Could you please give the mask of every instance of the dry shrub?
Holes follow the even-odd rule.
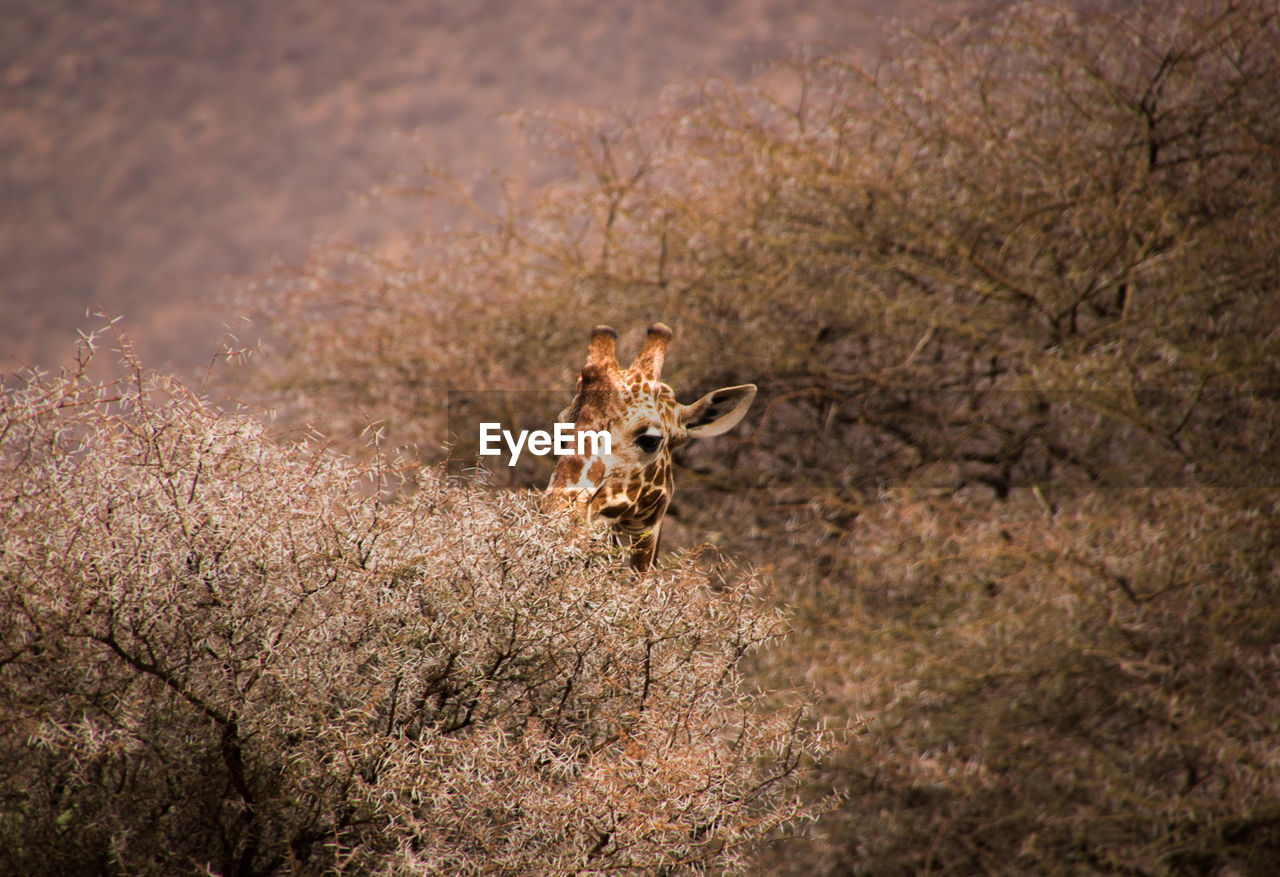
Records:
[[[753,844],[812,812],[794,793],[794,776],[820,739],[799,729],[798,709],[765,711],[737,670],[740,660],[780,633],[781,622],[746,583],[725,591],[688,564],[637,579],[605,548],[515,494],[488,495],[419,471],[411,497],[390,497],[386,459],[359,464],[306,444],[280,446],[253,418],[220,413],[170,378],[142,369],[124,345],[125,377],[104,382],[86,378],[85,366],[56,376],[30,375],[25,387],[6,393],[0,420],[0,715],[0,871],[7,873],[518,873],[685,872],[710,866],[738,871]]]
[[[1195,6],[1147,4],[1123,17],[1077,15],[1038,4],[907,46],[873,76],[837,58],[802,59],[782,85],[761,92],[711,83],[653,119],[541,124],[537,135],[576,160],[579,176],[489,216],[487,233],[425,236],[421,250],[399,261],[356,252],[320,253],[297,273],[246,291],[246,302],[270,327],[278,353],[251,376],[252,390],[333,435],[354,438],[371,418],[433,460],[448,440],[447,391],[570,389],[584,331],[596,322],[641,328],[658,317],[678,328],[671,380],[694,389],[733,378],[761,382],[764,418],[749,460],[733,459],[720,472],[751,466],[755,483],[886,484],[911,476],[996,487],[1065,480],[1080,484],[1275,484],[1274,405],[1279,357],[1280,209],[1280,120],[1272,92],[1280,72],[1280,28],[1269,4],[1246,1]],[[852,458],[857,471],[835,471]]]
[[[771,571],[807,635],[763,655],[753,671],[769,684],[805,679],[819,685],[831,718],[866,722],[866,733],[829,767],[826,783],[851,795],[803,853],[792,846],[773,866],[796,872],[1265,872],[1280,848],[1276,801],[1276,511],[1280,354],[1280,17],[1264,0],[1118,5],[1118,11],[1072,11],[1037,2],[901,43],[896,56],[872,73],[838,57],[804,57],[757,89],[714,83],[674,96],[669,112],[648,119],[545,123],[536,132],[576,160],[577,176],[500,211],[485,234],[430,239],[402,262],[322,255],[257,305],[274,330],[279,357],[262,361],[249,380],[326,428],[355,437],[368,415],[431,458],[447,440],[447,391],[571,388],[586,330],[595,322],[638,328],[660,318],[678,330],[666,377],[684,392],[750,380],[762,388],[749,433],[682,450],[674,515]]]
[[[774,873],[1210,873],[1229,867],[1246,874],[1267,874],[1280,854],[1276,728],[1280,722],[1280,554],[1280,501],[1272,491],[1159,489],[1071,492],[1048,507],[1029,490],[1015,490],[1006,502],[960,502],[942,492],[902,490],[867,508],[856,526],[823,548],[837,566],[820,581],[793,562],[779,574],[810,582],[794,599],[799,635],[757,671],[775,678],[802,677],[824,693],[823,714],[862,721],[863,733],[844,756],[829,763],[828,781],[848,793],[848,807],[823,825],[808,859],[775,861]]]

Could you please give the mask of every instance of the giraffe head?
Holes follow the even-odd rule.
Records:
[[[664,324],[651,325],[641,350],[626,370],[615,359],[616,332],[608,326],[597,326],[592,332],[587,361],[579,376],[576,396],[558,420],[575,424],[576,430],[608,431],[611,440],[610,453],[587,456],[565,455],[558,460],[547,493],[585,513],[588,520],[607,520],[617,537],[630,548],[632,566],[639,571],[650,568],[656,553],[660,526],[674,490],[671,451],[693,438],[709,437],[727,432],[743,419],[758,388],[751,384],[718,389],[687,405],[679,404],[671,388],[659,380],[666,350],[673,333]]]

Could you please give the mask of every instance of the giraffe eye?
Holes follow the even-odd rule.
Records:
[[[651,427],[635,436],[635,444],[645,453],[654,453],[660,448],[663,442],[663,435],[655,429]]]

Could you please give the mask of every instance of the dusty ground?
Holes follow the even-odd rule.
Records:
[[[643,111],[669,83],[695,83],[710,75],[743,80],[804,45],[852,47],[873,58],[892,15],[927,22],[962,8],[958,0],[657,0],[645,4],[591,0],[477,0],[473,2],[370,0],[357,4],[319,0],[223,0],[208,4],[175,4],[157,0],[101,0],[91,3],[7,0],[0,40],[0,369],[10,373],[23,361],[54,367],[64,360],[89,307],[124,315],[148,363],[188,368],[206,359],[231,315],[217,293],[236,277],[300,259],[317,241],[372,241],[426,220],[414,202],[369,204],[364,195],[433,157],[463,174],[519,168],[529,159],[514,125],[502,122],[502,114],[521,109],[567,114],[579,106]]]

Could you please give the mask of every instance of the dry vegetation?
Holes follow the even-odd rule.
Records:
[[[284,354],[254,376],[271,382],[277,398],[338,435],[358,436],[371,417],[433,458],[445,440],[446,390],[569,389],[585,325],[598,318],[633,327],[659,316],[679,326],[676,387],[734,376],[760,380],[771,404],[751,446],[728,469],[753,471],[752,483],[845,487],[917,482],[988,485],[1001,494],[1017,484],[1274,486],[1279,458],[1271,450],[1280,238],[1276,222],[1280,135],[1274,108],[1276,26],[1267,9],[1245,2],[1179,12],[1154,7],[1125,19],[1077,17],[1032,5],[989,24],[964,26],[936,43],[916,42],[875,77],[835,58],[806,60],[772,94],[711,86],[661,117],[585,125],[544,123],[534,135],[575,157],[581,175],[491,219],[490,233],[425,241],[418,258],[390,265],[358,252],[322,255],[275,295],[254,288],[247,299],[276,328]]]
[[[606,549],[580,537],[569,521],[542,517],[522,498],[467,491],[423,472],[409,498],[388,500],[384,459],[363,466],[310,447],[278,444],[251,418],[219,414],[173,380],[141,369],[125,344],[126,376],[107,383],[87,379],[83,368],[54,377],[32,375],[25,389],[8,394],[0,420],[0,618],[4,619],[0,655],[0,867],[4,873],[218,873],[678,873],[713,865],[735,871],[752,845],[814,810],[797,799],[794,776],[822,738],[798,729],[803,702],[766,710],[739,673],[739,661],[781,631],[781,620],[746,584],[725,591],[688,564],[637,580]]]
[[[824,719],[858,729],[809,782],[812,799],[836,789],[846,799],[801,837],[766,851],[754,867],[768,873],[1271,873],[1280,848],[1280,449],[1275,441],[1280,364],[1280,26],[1271,2],[1151,3],[1120,14],[1075,14],[1034,3],[931,39],[911,38],[874,74],[834,57],[800,59],[759,90],[710,85],[647,120],[533,125],[540,145],[572,156],[579,175],[511,205],[478,234],[433,237],[395,264],[360,252],[328,253],[245,294],[274,332],[276,351],[244,375],[244,390],[358,453],[368,422],[430,462],[444,457],[451,396],[494,390],[570,390],[586,330],[596,322],[637,328],[660,318],[678,329],[666,378],[683,393],[750,380],[762,387],[753,429],[684,451],[674,514],[771,577],[777,599],[797,615],[794,633],[740,667],[769,692],[816,686]],[[316,746],[302,730],[263,742],[261,776],[319,788],[288,799],[287,818],[354,850],[366,824],[412,826],[428,793],[366,794],[363,758],[385,746],[393,761],[416,722],[388,706],[394,669],[428,689],[440,667],[389,632],[435,624],[437,615],[403,608],[400,587],[461,589],[468,568],[488,569],[494,508],[428,483],[400,504],[282,486],[317,505],[288,524],[357,515],[340,528],[300,529],[317,547],[262,556],[338,575],[335,603],[307,597],[300,630],[341,630],[340,669],[315,703],[351,761],[345,772],[307,767]],[[575,856],[627,822],[585,823],[572,795],[613,794],[641,821],[683,806],[675,778],[655,786],[560,774],[565,749],[554,749],[529,780],[569,791],[531,797],[558,835],[506,842],[518,819],[499,806],[460,821],[448,841],[493,864],[548,844]],[[44,747],[22,749],[31,771],[115,770],[92,691],[107,681],[52,677],[61,718],[27,728]],[[552,700],[586,685],[581,721],[625,722],[597,692],[613,678],[588,661],[537,703],[507,695],[524,735],[464,734],[473,767],[501,784],[512,760],[484,746],[542,747]],[[534,596],[594,587],[591,605],[627,604],[589,635],[630,641],[662,603],[593,577],[598,558],[540,547]],[[763,727],[728,758],[720,807],[737,806],[749,774],[742,759],[786,735],[735,680],[718,693]],[[651,588],[699,613],[730,613],[729,632],[764,624],[735,589],[728,597],[673,586],[698,572],[677,561]],[[222,689],[197,695],[226,716],[256,667],[277,660],[262,633],[237,664],[199,655]],[[225,745],[196,707],[188,733],[211,779],[229,784]],[[758,631],[695,638],[720,672]],[[312,474],[327,459],[255,440],[254,449]],[[671,844],[713,824],[730,843],[748,816],[680,822]],[[53,798],[39,800],[45,828],[90,825]],[[422,569],[423,545],[454,546],[438,587]],[[502,532],[503,551],[549,538],[543,521]],[[254,843],[291,851],[291,823],[263,825]],[[249,820],[255,810],[224,788],[219,820]],[[415,844],[386,855],[427,855],[442,835],[414,827]],[[452,688],[430,715],[448,727],[465,696]],[[537,419],[531,395],[508,394],[510,416]],[[59,515],[101,528],[83,500]],[[88,628],[66,643],[88,649],[110,628]],[[382,698],[328,701],[349,684]],[[697,722],[727,728],[721,699]],[[768,829],[786,801],[750,811]],[[193,621],[242,643],[216,615]],[[720,678],[690,661],[688,683]],[[377,561],[354,562],[376,531]],[[118,720],[129,729],[148,717],[131,706]],[[467,684],[493,660],[479,650]],[[349,810],[330,805],[339,776]],[[431,193],[467,194],[434,177]],[[630,764],[612,748],[605,773]],[[463,764],[433,753],[432,771]],[[485,728],[515,724],[500,708]],[[227,525],[199,530],[222,545]],[[155,695],[191,704],[176,687]],[[302,603],[285,593],[274,612]]]

